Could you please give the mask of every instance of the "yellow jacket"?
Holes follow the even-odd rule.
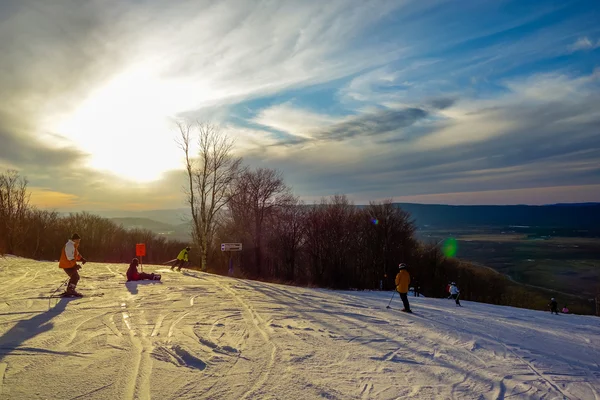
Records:
[[[406,269],[401,269],[397,275],[395,281],[396,286],[396,290],[400,293],[408,293],[410,282],[410,275]]]
[[[188,250],[184,248],[178,255],[177,258],[177,260],[182,260],[186,262],[188,261]]]

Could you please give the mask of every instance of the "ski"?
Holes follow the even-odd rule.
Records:
[[[54,295],[49,297],[52,298],[70,298],[77,299],[75,298],[94,297],[100,297],[104,296],[104,293],[97,293],[86,295],[82,294],[78,295],[71,294],[65,292],[58,295]]]
[[[386,307],[386,309],[388,309],[401,312],[405,314],[407,314],[418,315],[414,313],[415,312],[411,310],[411,312],[402,311],[402,309],[391,307]]]

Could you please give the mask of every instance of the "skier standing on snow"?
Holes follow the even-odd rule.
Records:
[[[567,305],[565,305],[562,310],[562,313],[567,314],[569,313],[569,308],[568,310]]]
[[[81,261],[82,265],[88,261],[80,255],[78,248],[80,244],[81,238],[77,233],[74,233],[62,249],[59,264],[59,268],[62,268],[70,278],[68,284],[65,294],[80,297],[83,295],[75,290],[80,277],[78,271],[82,267],[76,262]]]
[[[551,298],[551,302],[547,305],[549,306],[551,310],[551,314],[554,314],[558,315],[558,309],[557,300],[556,302],[555,298]]]
[[[408,293],[410,281],[410,275],[407,270],[405,264],[401,263],[399,266],[399,271],[395,279],[396,289],[400,296],[402,300],[404,307],[401,311],[412,313],[408,300]]]
[[[178,271],[181,271],[181,269],[184,264],[188,262],[188,254],[190,250],[190,246],[187,246],[185,249],[181,250],[177,257],[175,262],[171,268],[171,270],[174,270],[178,265]]]
[[[139,261],[137,258],[133,258],[132,262],[131,262],[126,274],[127,276],[127,281],[152,280],[160,280],[161,276],[157,274],[152,273],[150,274],[142,272],[140,274],[137,270],[137,266],[139,265]]]
[[[457,306],[462,307],[462,306],[459,301],[459,297],[458,299],[460,293],[459,289],[457,287],[455,282],[452,282],[449,289],[450,294],[451,298],[455,300]]]

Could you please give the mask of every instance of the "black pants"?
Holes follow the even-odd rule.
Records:
[[[460,305],[460,303],[458,297],[460,295],[456,294],[452,294],[451,297],[453,299],[455,299],[456,304],[459,305]]]
[[[174,264],[173,263],[172,269],[176,268],[178,265],[180,270],[184,265],[186,261],[182,260],[177,259]]]
[[[408,301],[408,297],[407,293],[399,293],[399,294],[404,306],[404,309],[408,311],[409,309],[410,311],[410,306]]]
[[[81,267],[80,266],[76,266],[76,267],[69,268],[65,268],[64,270],[70,278],[68,285],[74,288],[75,288],[80,278],[78,271]]]

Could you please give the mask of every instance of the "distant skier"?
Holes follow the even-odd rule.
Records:
[[[395,279],[396,289],[400,296],[402,300],[404,307],[402,310],[404,312],[412,313],[408,300],[408,293],[410,281],[410,275],[405,264],[401,263],[399,266],[399,271]]]
[[[192,247],[188,246],[185,249],[181,250],[177,257],[175,262],[171,268],[171,270],[174,270],[178,265],[178,271],[181,271],[182,266],[184,266],[184,264],[188,262],[188,255],[191,248]]]
[[[82,297],[83,295],[75,290],[80,278],[78,271],[82,267],[76,262],[80,261],[84,266],[87,261],[86,259],[82,257],[78,250],[80,244],[81,238],[76,232],[71,237],[63,247],[59,261],[59,268],[62,268],[69,277],[70,277],[67,288],[64,295]]]
[[[547,305],[549,306],[551,310],[551,314],[554,314],[558,315],[558,309],[557,300],[556,302],[555,298],[551,298],[551,302]]]
[[[456,283],[454,282],[452,282],[449,289],[450,294],[451,298],[455,300],[457,306],[462,307],[462,306],[459,301],[459,297],[460,291],[456,285]]]
[[[562,313],[567,314],[569,313],[569,308],[568,310],[567,305],[565,305],[562,310]]]
[[[127,276],[127,281],[152,280],[161,280],[161,275],[152,273],[150,274],[142,272],[140,273],[138,272],[137,267],[139,265],[139,261],[137,258],[133,258],[132,262],[131,262],[126,274]]]

